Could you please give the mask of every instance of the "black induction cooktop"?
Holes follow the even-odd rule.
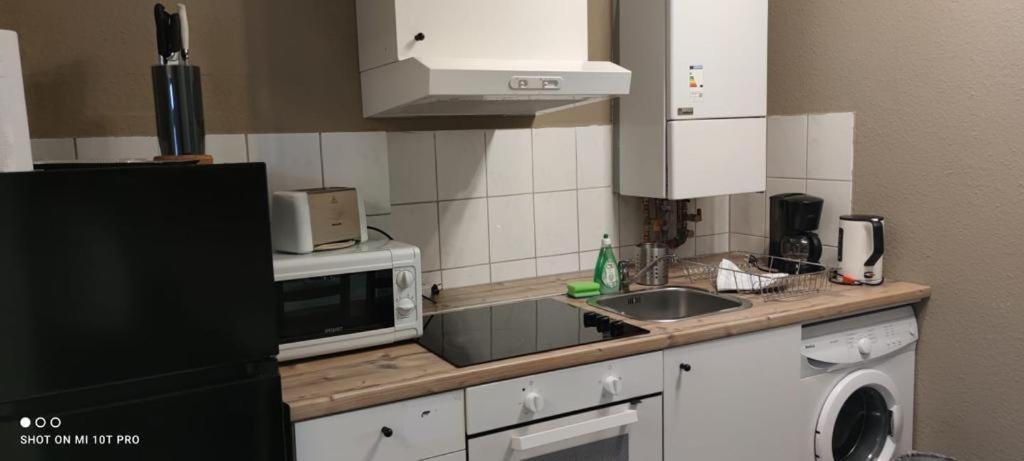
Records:
[[[540,352],[644,334],[648,331],[604,315],[580,309],[567,303],[545,298],[439,313],[424,317],[424,332],[418,343],[458,368],[462,367]]]

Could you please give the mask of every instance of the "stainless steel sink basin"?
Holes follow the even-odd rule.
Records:
[[[644,321],[669,322],[696,316],[744,309],[752,306],[749,301],[731,296],[710,293],[699,289],[680,287],[666,287],[644,291],[600,296],[589,300],[587,304],[631,318]]]

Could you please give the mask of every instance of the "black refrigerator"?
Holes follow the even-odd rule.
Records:
[[[74,169],[0,174],[0,460],[287,460],[292,456],[287,409],[283,404],[276,360],[278,315],[275,306],[265,166],[260,163],[210,166],[160,166]]]

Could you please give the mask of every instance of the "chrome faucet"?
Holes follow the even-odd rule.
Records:
[[[627,260],[619,261],[618,268],[620,275],[620,292],[625,293],[630,292],[630,285],[635,282],[642,276],[652,269],[663,260],[667,259],[671,262],[676,262],[676,256],[670,253],[656,258],[643,267],[637,270],[635,274],[631,274],[631,262]],[[667,282],[658,285],[665,285]]]

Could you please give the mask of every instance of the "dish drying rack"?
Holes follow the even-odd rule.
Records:
[[[735,292],[760,295],[766,301],[791,299],[809,296],[827,291],[831,285],[829,280],[830,268],[820,264],[767,255],[735,252],[715,256],[713,265],[697,260],[681,259],[682,276],[693,282],[709,280],[712,291],[716,293],[726,293]],[[718,280],[720,275],[732,278],[733,286],[738,287],[745,285],[742,278],[746,277],[751,289],[719,291]],[[719,267],[719,263],[723,258],[731,261],[739,267],[739,271]],[[764,275],[771,273],[789,273],[792,268],[796,272],[783,277],[774,278]],[[711,258],[704,258],[706,262]]]

